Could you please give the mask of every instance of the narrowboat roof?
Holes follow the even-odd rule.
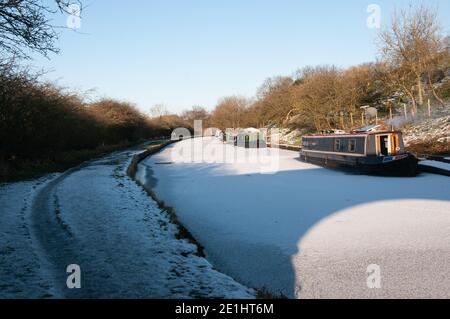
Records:
[[[318,137],[316,138],[325,137],[341,138],[344,137],[365,137],[369,135],[388,134],[400,134],[403,132],[399,131],[372,131],[370,132],[351,133],[341,134],[313,134],[303,136],[305,137]]]
[[[377,124],[374,124],[364,127],[353,130],[354,133],[365,133],[379,131],[377,130],[382,130],[382,125]]]

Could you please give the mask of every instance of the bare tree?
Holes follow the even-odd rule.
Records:
[[[390,28],[380,33],[381,47],[384,62],[392,69],[401,68],[401,74],[398,84],[399,89],[412,97],[413,104],[423,105],[424,95],[423,80],[424,76],[429,76],[430,72],[439,64],[444,48],[444,42],[441,33],[441,27],[437,19],[437,12],[426,7],[422,6],[417,8],[410,7],[409,10],[404,10],[399,13],[394,14]]]
[[[155,104],[155,105],[151,107],[149,112],[151,117],[154,118],[160,118],[160,119],[164,116],[168,115],[169,113],[168,109],[167,108],[164,104]]]
[[[248,124],[248,113],[250,104],[249,100],[243,97],[235,96],[227,97],[220,100],[214,111],[213,110],[211,121],[214,126],[223,130],[227,128],[240,128]]]
[[[74,1],[66,0],[55,0],[55,7],[53,8],[43,4],[38,0],[0,0],[0,57],[3,61],[9,57],[14,57],[25,58],[29,57],[27,50],[35,51],[46,56],[52,52],[57,54],[58,48],[54,45],[59,35],[56,31],[57,26],[52,25],[49,16],[58,12],[68,12],[69,5]],[[79,4],[81,9],[81,2]]]
[[[263,126],[273,124],[281,125],[288,121],[294,110],[296,101],[293,91],[294,80],[290,77],[275,77],[266,79],[262,86],[259,89],[257,95],[257,100],[254,106],[255,111],[258,116],[258,124]]]
[[[308,67],[303,71],[300,72],[301,76],[298,81],[300,84],[296,86],[296,95],[298,103],[296,105],[296,114],[301,117],[313,122],[316,130],[321,130],[325,128],[335,128],[340,120],[340,113],[345,106],[344,94],[347,94],[344,90],[342,78],[342,71],[333,66],[320,66],[314,68]]]
[[[191,109],[183,111],[181,117],[186,121],[192,125],[195,120],[200,120],[205,121],[209,118],[210,114],[209,113],[204,107],[198,106],[193,106]]]

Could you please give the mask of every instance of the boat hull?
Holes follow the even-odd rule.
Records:
[[[418,160],[414,155],[408,153],[406,154],[395,156],[377,156],[355,157],[338,155],[337,157],[319,153],[314,154],[300,151],[300,159],[305,162],[327,167],[334,168],[351,170],[365,174],[387,176],[403,176],[412,177],[417,174]]]

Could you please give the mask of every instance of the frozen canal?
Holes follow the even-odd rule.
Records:
[[[424,297],[450,298],[450,181],[448,177],[426,174],[411,178],[393,178],[356,175],[322,168],[297,161],[297,152],[278,150],[246,150],[224,145],[215,139],[184,140],[141,162],[138,177],[169,205],[175,208],[181,221],[205,248],[208,258],[218,269],[252,287],[266,287],[272,292],[300,298],[359,297],[363,298]]]

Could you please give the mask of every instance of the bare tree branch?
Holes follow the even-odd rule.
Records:
[[[69,14],[69,4],[77,3],[82,9],[81,3],[67,0],[55,0],[55,9],[41,4],[39,0],[0,0],[0,59],[3,60],[7,58],[29,58],[29,50],[34,51],[46,56],[50,53],[56,53],[60,50],[54,45],[59,36],[55,30],[57,26],[53,26],[49,17],[57,12]]]

